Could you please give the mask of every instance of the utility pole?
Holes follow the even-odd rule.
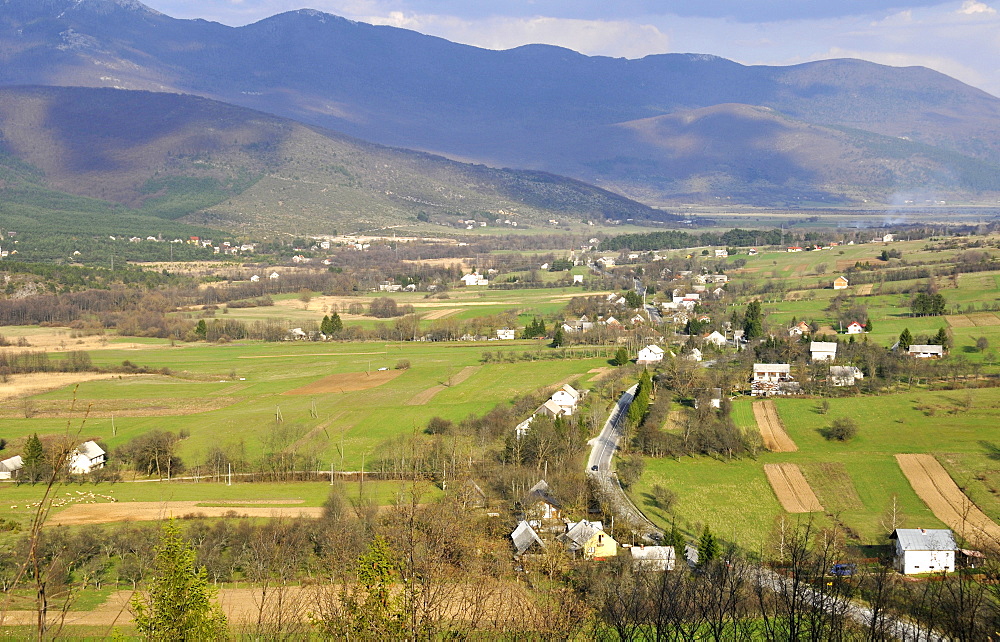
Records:
[[[231,486],[231,480],[232,476],[231,463],[228,463],[228,471],[227,482],[227,486]]]

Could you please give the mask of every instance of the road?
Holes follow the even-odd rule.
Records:
[[[638,388],[636,384],[624,392],[613,408],[599,436],[591,441],[592,449],[587,465],[587,475],[595,481],[601,501],[610,506],[612,512],[621,520],[646,533],[646,538],[652,542],[661,542],[664,534],[631,501],[622,488],[612,468],[612,461],[621,439],[621,428],[628,409]],[[758,583],[778,594],[800,591],[804,602],[815,604],[816,608],[834,610],[843,614],[867,629],[875,615],[868,606],[858,601],[840,602],[841,598],[822,594],[806,583],[802,583],[797,586],[789,579],[763,566],[758,566]],[[904,619],[882,614],[883,619],[879,628],[895,639],[923,642],[937,642],[944,639],[938,635]]]
[[[628,409],[638,388],[637,383],[623,393],[612,410],[599,436],[591,441],[592,448],[587,467],[587,473],[595,484],[602,501],[610,507],[613,514],[637,530],[645,532],[646,538],[651,541],[662,541],[663,534],[631,501],[622,488],[613,470],[612,461],[621,439],[621,428]]]

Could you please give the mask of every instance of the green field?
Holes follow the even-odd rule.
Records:
[[[826,511],[826,515],[790,515],[791,521],[817,519],[819,524],[831,524],[836,517],[857,535],[860,544],[880,543],[886,534],[881,518],[895,495],[902,511],[904,527],[938,528],[943,526],[915,494],[893,458],[896,453],[932,453],[942,462],[962,489],[994,520],[1000,519],[1000,432],[1000,388],[933,392],[917,389],[904,393],[878,396],[830,399],[830,412],[821,415],[817,399],[780,399],[775,402],[789,434],[800,450],[793,453],[768,453],[726,462],[705,457],[647,460],[646,473],[631,494],[640,507],[667,529],[673,519],[690,536],[695,538],[704,523],[722,537],[754,550],[765,544],[777,521],[784,512],[764,476],[763,464],[789,461],[799,465]],[[827,441],[820,432],[836,417],[853,417],[861,427],[856,438],[846,443]],[[652,506],[650,491],[654,484],[664,485],[679,495],[674,515],[668,515]],[[733,416],[741,427],[752,421],[747,400],[735,403]]]

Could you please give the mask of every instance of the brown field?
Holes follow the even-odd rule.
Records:
[[[350,392],[370,389],[387,383],[402,374],[405,370],[388,370],[384,371],[333,374],[296,389],[284,392],[283,395],[304,395],[334,393]]]
[[[845,271],[849,268],[853,267],[857,261],[853,259],[849,260],[845,259],[838,259],[836,262],[836,266],[835,271],[840,272]]]
[[[1000,320],[994,312],[980,312],[966,315],[976,327],[993,326],[1000,325]]]
[[[947,323],[954,328],[965,328],[976,327],[974,321],[965,315],[948,315],[946,318]]]
[[[453,583],[436,587],[436,599],[440,600],[435,608],[437,616],[487,624],[496,621],[529,630],[538,625],[547,612],[534,607],[526,589],[519,583],[483,578],[474,584]],[[267,626],[276,622],[279,603],[283,620],[307,622],[310,611],[317,614],[323,606],[336,603],[341,590],[340,585],[315,585],[311,586],[271,586],[266,594],[259,588],[223,588],[219,590],[217,600],[231,625],[261,624]],[[50,608],[48,621],[57,626],[60,621],[67,626],[110,627],[129,623],[132,619],[129,604],[135,592],[130,589],[113,592],[104,603],[90,611],[68,611],[64,614]],[[31,626],[37,622],[37,612],[29,610],[10,610],[3,613],[2,626]],[[62,637],[72,637],[73,629],[63,629]]]
[[[465,381],[481,368],[481,366],[467,366],[451,377],[447,385],[441,384],[433,386],[415,395],[404,403],[406,405],[425,405],[436,395],[449,387],[457,385]]]
[[[9,341],[15,343],[17,339],[23,337],[29,345],[25,346],[12,345],[3,347],[2,350],[13,353],[28,352],[58,352],[104,350],[110,349],[119,350],[144,350],[165,348],[166,344],[161,345],[114,341],[115,336],[101,335],[71,336],[77,331],[63,327],[53,327],[49,328],[4,328],[0,333]]]
[[[874,288],[874,284],[862,284],[856,288],[856,295],[861,296],[870,295]]]
[[[764,464],[764,471],[770,484],[783,508],[790,513],[822,512],[823,508],[797,465],[790,463],[783,463],[779,464]]]
[[[966,539],[974,546],[995,546],[1000,540],[1000,527],[986,516],[961,490],[943,467],[931,454],[896,454],[896,460],[916,493],[932,511],[936,517],[953,529],[957,535]]]
[[[36,373],[21,375],[11,375],[6,383],[0,383],[0,401],[34,395],[82,382],[114,378],[120,375],[105,373]],[[126,375],[131,376],[142,376],[140,375]]]
[[[471,265],[475,264],[476,258],[440,258],[436,259],[423,259],[419,260],[405,259],[400,262],[415,265],[425,265],[437,267],[450,267],[454,265],[460,266],[463,271],[468,271]]]
[[[295,518],[300,517],[317,518],[322,515],[322,507],[253,506],[242,506],[245,502],[227,506],[205,506],[206,501],[169,501],[165,502],[126,502],[83,504],[76,504],[50,517],[47,521],[47,525],[66,525],[99,524],[126,521],[156,521],[172,517],[182,517],[188,515],[198,515],[206,517],[223,517],[232,511],[241,516],[256,517],[282,517]],[[289,503],[296,500],[269,500],[274,502]]]
[[[445,309],[435,310],[425,314],[421,316],[425,320],[434,320],[443,318],[459,312],[459,308],[453,308],[451,309]]]
[[[772,452],[796,452],[798,448],[788,435],[775,408],[773,400],[765,400],[752,403],[753,412],[759,428],[765,447]]]
[[[222,409],[237,403],[237,398],[223,394],[200,397],[186,397],[142,399],[133,398],[121,399],[98,399],[76,404],[76,414],[82,416],[84,412],[89,418],[167,416],[188,415]],[[0,418],[9,419],[28,418],[65,418],[70,411],[72,402],[62,399],[29,399],[20,404],[8,404],[0,405]]]

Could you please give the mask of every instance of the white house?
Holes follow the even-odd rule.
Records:
[[[751,396],[782,395],[798,391],[798,384],[792,380],[789,364],[753,364],[753,377],[751,383]]]
[[[497,339],[502,340],[513,340],[515,337],[515,330],[506,328],[496,329]]]
[[[540,526],[543,520],[558,520],[562,518],[561,503],[550,494],[550,488],[545,480],[541,480],[528,491],[522,502],[527,520],[530,525],[536,528]]]
[[[564,415],[572,415],[575,411],[581,395],[581,393],[568,384],[565,384],[551,396],[550,400],[558,405],[562,410]]]
[[[830,383],[835,386],[847,386],[854,385],[857,379],[861,379],[865,376],[860,369],[854,366],[830,366]]]
[[[882,240],[882,242],[888,243],[894,241],[894,234],[890,233],[883,235]]]
[[[718,347],[723,347],[727,345],[727,341],[724,335],[717,331],[713,331],[712,333],[704,337],[703,336],[703,341],[714,345]]]
[[[909,346],[908,350],[908,354],[917,358],[941,358],[944,354],[943,346],[937,345],[932,345],[914,344]]]
[[[810,326],[806,323],[804,321],[800,321],[789,329],[789,336],[799,336],[808,335],[811,331]]]
[[[276,280],[280,278],[280,276],[277,272],[273,272],[267,277],[271,280]]]
[[[260,276],[256,274],[255,274],[250,277],[250,281],[255,283],[260,281]]]
[[[24,467],[22,457],[18,455],[4,460],[0,461],[0,479],[11,479],[17,471]]]
[[[715,249],[714,252],[714,257],[717,258],[725,258],[729,256],[728,251],[725,249]]]
[[[554,418],[568,414],[559,404],[550,398],[535,410],[535,415],[543,414]]]
[[[577,274],[578,275],[573,275],[573,284],[582,284],[583,282],[583,275]]]
[[[636,363],[639,365],[646,365],[661,362],[664,355],[664,350],[658,346],[654,345],[648,345],[639,351],[638,354]]]
[[[849,334],[861,334],[865,332],[865,326],[854,320],[852,323],[848,325],[846,333]]]
[[[515,427],[515,433],[517,438],[520,439],[527,435],[530,430],[530,426],[536,415],[532,415],[520,423]]]
[[[889,536],[894,542],[894,566],[899,572],[907,575],[943,571],[950,572],[955,570],[955,552],[958,547],[951,530],[947,529],[897,529]]]
[[[69,472],[72,474],[87,474],[96,469],[102,468],[106,460],[106,452],[97,444],[93,441],[86,441],[79,446],[70,456],[69,461]]]
[[[461,279],[466,286],[485,286],[489,284],[488,279],[484,277],[477,272],[473,272],[469,274],[462,276]]]
[[[811,358],[813,362],[820,361],[835,361],[838,344],[835,342],[829,342],[811,341],[810,346]]]
[[[693,348],[689,354],[684,356],[684,359],[697,362],[701,362],[703,359],[703,355],[701,351],[697,348]]]

